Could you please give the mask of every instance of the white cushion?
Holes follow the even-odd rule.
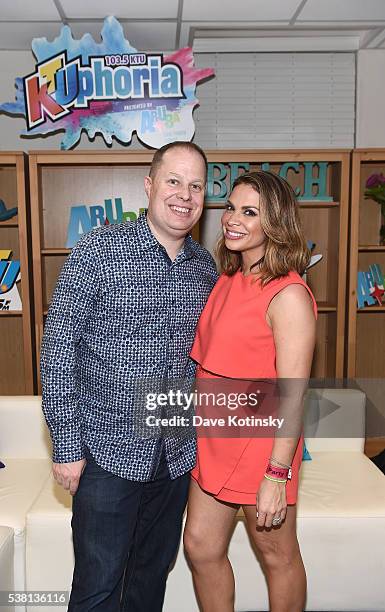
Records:
[[[310,389],[307,394],[305,406],[305,424],[304,428],[307,447],[310,453],[318,451],[364,451],[365,435],[365,394],[358,390],[348,389]]]
[[[12,529],[8,527],[0,526],[0,591],[10,591],[14,589],[13,563],[14,549],[14,534]],[[2,611],[7,609],[5,607],[1,607]]]
[[[21,458],[25,457],[34,458],[46,458],[51,457],[51,446],[48,429],[45,422],[41,407],[41,397],[37,396],[0,396],[0,459],[6,457]]]
[[[349,516],[348,518],[338,517],[307,517],[298,519],[298,536],[308,579],[308,594],[306,610],[314,611],[339,610],[354,612],[383,612],[385,608],[385,590],[384,586],[385,566],[385,520],[381,518],[368,518],[364,516]]]
[[[18,533],[24,531],[27,512],[40,493],[51,471],[52,462],[48,459],[33,459],[29,458],[17,459],[5,457],[3,460],[5,464],[5,468],[0,470],[0,524],[11,527]]]
[[[16,459],[4,457],[3,460],[6,467],[0,470],[0,525],[4,525],[12,528],[14,532],[14,581],[16,590],[25,590],[25,524],[27,512],[39,494],[51,471],[51,461],[47,459]]]
[[[52,475],[46,482],[40,495],[28,512],[26,524],[26,564],[27,590],[50,590],[69,591],[71,586],[74,560],[71,527],[72,505],[72,498],[70,494],[55,482]],[[33,612],[39,612],[39,608],[34,608]],[[65,609],[59,606],[58,610]]]
[[[0,526],[0,591],[7,592],[15,590],[14,577],[14,534],[11,528]],[[2,605],[0,609],[3,612],[24,612],[24,608]]]
[[[339,517],[382,518],[385,522],[385,477],[369,458],[361,453],[353,452],[318,452],[312,454],[312,461],[303,461],[300,473],[300,493],[297,506],[298,517]]]

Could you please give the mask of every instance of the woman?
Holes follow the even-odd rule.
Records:
[[[226,383],[231,379],[250,379],[278,380],[280,389],[284,391],[279,400],[278,411],[285,421],[287,434],[270,433],[268,437],[245,437],[218,438],[198,437],[197,464],[192,473],[187,522],[184,536],[185,548],[191,564],[196,591],[203,612],[234,612],[234,578],[227,551],[238,507],[243,507],[249,533],[256,546],[267,581],[271,612],[300,612],[304,609],[306,593],[306,577],[296,535],[296,505],[299,469],[302,457],[301,430],[303,399],[310,371],[315,341],[316,304],[311,292],[300,276],[308,265],[310,256],[300,225],[297,205],[293,191],[286,181],[272,173],[260,171],[241,175],[235,182],[222,219],[223,235],[218,244],[218,255],[223,272],[212,292],[200,319],[191,355],[198,364],[198,382]]]

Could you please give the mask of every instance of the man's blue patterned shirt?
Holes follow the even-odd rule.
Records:
[[[60,274],[47,317],[41,352],[41,374],[43,394],[43,409],[52,437],[54,462],[73,462],[83,458],[85,444],[101,467],[112,473],[131,480],[147,481],[152,478],[163,444],[171,477],[175,478],[191,469],[195,462],[196,441],[190,433],[161,437],[140,436],[135,428],[138,404],[138,381],[180,379],[193,379],[196,367],[189,356],[198,319],[217,278],[214,262],[210,254],[189,236],[173,262],[153,235],[143,213],[136,222],[105,226],[94,230],[82,237],[73,249]],[[143,403],[139,410],[144,414]]]

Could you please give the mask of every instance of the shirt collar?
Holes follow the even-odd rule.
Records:
[[[147,221],[147,210],[144,210],[139,216],[136,223],[136,229],[139,242],[139,246],[141,250],[146,250],[154,247],[159,245],[159,243],[151,231]]]
[[[185,239],[184,244],[182,250],[184,252],[186,260],[187,259],[189,259],[195,256],[196,256],[197,252],[196,245],[190,234],[188,234]]]
[[[162,246],[153,234],[148,224],[147,217],[147,209],[140,214],[136,223],[136,228],[139,241],[139,247],[143,250],[147,250],[157,246]],[[182,249],[178,255],[178,259],[180,256],[184,259],[189,259],[195,256],[197,252],[196,245],[190,234],[186,236]]]

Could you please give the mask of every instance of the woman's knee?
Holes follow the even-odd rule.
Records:
[[[209,538],[203,529],[195,528],[187,525],[185,529],[183,538],[185,551],[189,560],[193,565],[197,564],[214,562],[221,559],[226,553],[225,549]]]
[[[269,534],[263,535],[259,533],[259,537],[255,541],[258,552],[266,569],[272,570],[288,570],[297,559],[300,554],[298,543],[296,539],[294,539],[289,542],[285,541],[281,541],[277,538],[269,538]]]
[[[205,539],[202,535],[202,531],[187,525],[185,529],[183,537],[184,547],[186,553],[190,561],[194,563],[204,560],[209,554],[207,543]]]

